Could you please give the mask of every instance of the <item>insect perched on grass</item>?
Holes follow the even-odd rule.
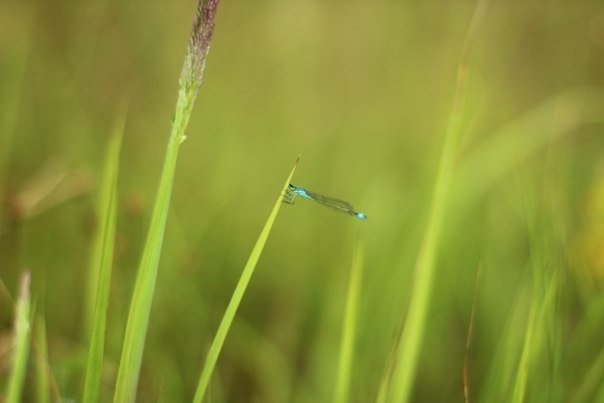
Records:
[[[351,204],[345,201],[329,197],[309,191],[301,187],[296,186],[290,183],[282,201],[293,206],[296,196],[300,196],[304,198],[313,200],[323,205],[344,213],[349,214],[364,221],[367,217],[364,213],[356,212]]]

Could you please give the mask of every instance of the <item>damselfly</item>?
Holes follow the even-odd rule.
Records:
[[[290,183],[282,201],[289,204],[293,204],[297,195],[304,198],[313,200],[323,205],[344,213],[349,214],[359,219],[363,220],[367,218],[366,214],[360,212],[356,212],[351,204],[345,201],[329,197],[309,191],[301,187],[296,186]]]

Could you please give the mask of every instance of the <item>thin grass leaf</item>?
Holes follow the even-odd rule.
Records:
[[[602,397],[604,397],[604,347],[602,347],[599,353],[588,370],[574,395],[573,402],[580,403],[586,403],[596,401],[604,401],[601,397],[600,400],[594,400],[594,396],[600,386]]]
[[[27,270],[22,277],[20,292],[17,302],[14,329],[14,339],[13,343],[14,347],[12,358],[12,365],[6,395],[6,403],[17,403],[21,402],[21,397],[25,381],[25,376],[28,358],[30,339],[31,326],[30,321],[30,310],[31,306],[30,297],[30,274]]]
[[[160,257],[172,190],[179,147],[186,138],[185,133],[203,78],[203,71],[214,28],[214,21],[218,0],[200,0],[198,6],[181,75],[179,81],[179,90],[175,113],[153,212],[135,284],[127,322],[114,397],[114,402],[118,403],[134,401],[142,359]]]
[[[529,360],[531,356],[531,347],[535,324],[535,301],[533,301],[530,308],[525,335],[522,352],[518,366],[516,380],[514,386],[513,393],[511,401],[514,403],[522,403],[525,397],[529,366]]]
[[[397,350],[392,378],[390,384],[389,401],[396,402],[408,402],[415,376],[425,326],[425,321],[430,301],[438,243],[445,216],[445,210],[448,200],[457,145],[460,137],[462,116],[461,112],[468,71],[467,63],[470,50],[476,38],[477,32],[484,18],[489,0],[479,0],[476,7],[466,36],[458,69],[457,78],[457,86],[445,134],[443,149],[440,158],[428,220],[414,269],[414,276],[407,315]]]
[[[603,347],[586,374],[583,382],[577,391],[576,398],[572,401],[577,403],[600,402],[604,402],[604,347]]]
[[[237,285],[234,291],[210,348],[201,374],[193,401],[195,403],[201,403],[203,399],[218,358],[226,337],[250,280],[267,240],[269,234],[282,204],[283,198],[294,174],[299,158],[294,165],[288,177],[262,230],[243,270]]]
[[[482,265],[479,263],[476,274],[472,305],[468,327],[464,356],[462,377],[464,397],[464,403],[470,403],[470,391],[469,368],[469,358],[471,345],[472,341],[474,324],[479,288],[482,269]]]
[[[560,286],[559,270],[554,270],[545,284],[541,285],[533,298],[539,303],[534,325],[529,358],[526,368],[530,370],[530,381],[527,388],[529,393],[528,398],[531,402],[547,402],[563,400],[564,397],[559,388],[561,381],[560,371],[561,339],[561,326],[559,306]],[[541,273],[547,272],[548,267],[542,266]],[[551,257],[551,251],[546,254]]]
[[[565,400],[557,388],[561,381],[559,377],[560,338],[559,303],[559,286],[562,282],[560,275],[562,271],[558,263],[564,260],[557,252],[564,249],[564,245],[547,224],[539,216],[544,213],[543,219],[554,212],[548,208],[551,198],[543,205],[532,200],[530,191],[521,191],[522,209],[530,242],[530,272],[532,279],[532,293],[528,318],[519,361],[515,374],[515,382],[511,401],[518,403],[525,401],[538,402],[547,402]]]
[[[50,400],[50,387],[48,361],[47,346],[46,324],[43,316],[39,315],[34,328],[35,338],[36,375],[36,403],[48,403]]]
[[[155,284],[165,229],[169,204],[175,172],[179,142],[171,138],[161,176],[159,188],[136,280],[129,312],[127,322],[114,397],[115,402],[127,402],[134,401],[145,341],[152,301],[155,289]]]
[[[376,399],[376,403],[385,403],[387,398],[389,387],[390,389],[389,381],[390,377],[389,376],[385,377],[381,380]]]
[[[432,201],[430,214],[414,270],[415,276],[413,280],[408,312],[399,344],[391,385],[390,402],[407,402],[411,391],[411,387],[414,379],[421,345],[421,341],[425,326],[425,320],[430,300],[438,243],[444,217],[446,200],[449,189],[454,150],[453,144],[459,133],[460,124],[458,114],[452,114],[446,136],[446,141],[441,158],[439,172],[437,177],[434,196]]]
[[[522,348],[525,337],[517,329],[527,329],[527,308],[532,302],[531,298],[532,294],[527,283],[525,283],[515,296],[511,297],[510,300],[513,304],[513,308],[509,315],[505,318],[505,325],[504,330],[500,332],[499,343],[493,356],[490,368],[487,372],[487,376],[483,384],[482,392],[479,401],[503,401],[510,400],[514,382],[514,376],[517,376],[518,364],[522,352]]]
[[[354,255],[349,282],[345,316],[344,316],[337,377],[333,401],[336,403],[343,403],[349,400],[350,381],[356,332],[356,326],[360,291],[362,283],[363,263],[364,253],[362,243],[358,241]]]
[[[127,402],[134,401],[147,330],[161,250],[175,171],[179,143],[171,139],[161,176],[159,188],[145,245],[135,284],[128,317],[114,397],[115,402]]]
[[[95,297],[94,310],[90,315],[92,331],[90,339],[83,398],[84,403],[93,403],[99,400],[102,367],[103,363],[107,316],[116,228],[117,182],[118,178],[120,153],[126,118],[126,108],[123,108],[111,138],[105,164],[100,193],[100,206],[99,215],[101,219],[97,238],[94,247],[94,257],[92,261],[90,273],[91,279],[89,290],[89,294]]]
[[[125,102],[119,110],[119,114],[114,124],[107,148],[103,165],[99,189],[96,198],[95,212],[98,219],[98,223],[92,246],[92,252],[89,264],[88,272],[85,312],[85,322],[83,326],[83,332],[87,340],[90,338],[95,320],[97,304],[97,297],[99,286],[101,267],[103,260],[105,249],[103,248],[107,230],[110,221],[108,213],[112,204],[112,195],[116,190],[119,165],[119,159],[125,126],[127,110],[127,105]]]

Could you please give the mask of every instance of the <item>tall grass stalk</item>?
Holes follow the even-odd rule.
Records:
[[[17,403],[21,402],[22,393],[25,382],[25,376],[29,350],[31,329],[30,318],[30,274],[27,270],[23,275],[21,282],[20,293],[17,302],[14,326],[12,364],[5,400],[8,403]]]
[[[115,403],[135,401],[136,391],[155,286],[159,261],[169,206],[179,148],[185,138],[185,132],[202,82],[205,63],[214,29],[215,15],[219,0],[200,0],[198,6],[181,75],[179,81],[179,92],[172,127],[160,180],[159,187],[143,252],[135,284],[126,327],[114,398]]]
[[[431,296],[438,242],[444,219],[454,165],[454,159],[461,128],[461,108],[467,76],[467,63],[468,55],[486,11],[488,0],[479,0],[472,19],[465,41],[457,74],[457,84],[453,104],[445,134],[444,143],[439,163],[428,221],[415,265],[411,294],[407,315],[397,350],[389,395],[389,402],[408,402],[412,386],[415,376],[425,325],[425,320]]]
[[[522,352],[517,367],[511,402],[520,403],[526,401],[529,390],[529,379],[533,380],[533,385],[537,384],[541,386],[532,390],[543,401],[557,401],[562,396],[555,396],[556,391],[554,387],[558,379],[552,378],[556,375],[555,368],[551,364],[547,363],[548,355],[556,356],[558,332],[556,330],[557,312],[557,303],[559,292],[559,282],[558,273],[554,271],[546,285],[537,284],[533,290],[522,348]],[[548,267],[534,265],[541,272],[546,271]],[[512,349],[507,353],[512,354]]]
[[[96,241],[94,247],[94,257],[91,264],[89,293],[95,297],[94,309],[89,315],[92,319],[92,331],[90,340],[83,399],[83,403],[92,403],[97,402],[99,398],[104,352],[106,325],[112,267],[114,245],[115,241],[117,208],[117,184],[119,168],[119,158],[126,118],[125,107],[115,127],[109,146],[100,190],[99,209],[100,224]]]
[[[282,204],[283,197],[293,177],[299,158],[295,164],[286,180],[270,214],[252,250],[235,289],[209,350],[198,384],[193,401],[195,403],[201,403],[205,394],[219,355],[226,337],[255,268],[266,242],[272,227]]]
[[[495,352],[490,360],[490,367],[486,372],[486,377],[483,383],[481,396],[477,401],[495,401],[499,399],[506,401],[511,400],[513,391],[515,387],[515,382],[518,378],[518,366],[529,325],[528,321],[527,308],[533,305],[533,294],[526,280],[524,285],[518,293],[510,298],[513,305],[511,312],[505,319],[505,325],[503,330],[499,332],[499,342]],[[523,333],[519,332],[518,329],[524,329]]]
[[[354,348],[360,291],[362,283],[363,261],[364,256],[362,243],[358,240],[352,264],[349,282],[345,315],[343,322],[343,327],[340,348],[339,362],[333,401],[335,403],[344,403],[349,401],[350,380],[354,353]]]
[[[49,373],[47,339],[45,318],[41,315],[39,315],[34,328],[36,365],[36,403],[48,403],[50,400],[50,388]]]
[[[88,271],[89,269],[85,306],[83,330],[86,339],[90,339],[95,320],[100,277],[101,267],[104,255],[104,242],[107,235],[106,231],[109,227],[110,219],[109,215],[112,204],[112,195],[116,190],[119,167],[119,159],[126,120],[127,105],[125,102],[120,109],[118,117],[115,122],[108,144],[102,170],[102,174],[96,200],[95,211],[98,222],[92,246],[92,251]]]
[[[482,265],[479,264],[476,274],[472,305],[467,334],[466,339],[462,376],[463,389],[464,395],[464,403],[470,403],[470,392],[469,369],[469,357],[472,340],[475,316],[480,282],[482,270]]]
[[[530,308],[524,340],[522,352],[518,365],[514,387],[511,401],[514,403],[523,403],[525,395],[529,369],[529,364],[531,353],[532,342],[535,324],[535,302],[533,301]]]

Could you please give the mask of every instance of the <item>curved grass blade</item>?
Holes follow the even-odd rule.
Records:
[[[349,401],[349,393],[351,372],[353,357],[356,332],[356,327],[360,290],[362,282],[363,262],[363,248],[360,240],[357,244],[350,275],[345,316],[343,322],[343,328],[340,349],[339,363],[333,402],[336,403],[344,403]]]
[[[598,354],[587,372],[574,395],[573,402],[580,403],[586,403],[596,401],[604,401],[604,346]],[[598,399],[594,398],[599,387],[600,393]]]
[[[517,370],[512,399],[512,403],[522,403],[525,398],[527,386],[528,369],[531,353],[532,355],[531,347],[535,324],[535,306],[534,300],[530,307],[524,341],[522,351],[518,365]]]
[[[48,362],[48,353],[46,329],[46,324],[43,316],[39,315],[34,327],[36,368],[36,403],[46,403],[50,402],[50,386]]]
[[[468,72],[468,56],[479,29],[484,19],[489,0],[478,0],[466,37],[457,74],[457,85],[445,135],[443,148],[441,154],[427,223],[414,269],[414,275],[408,311],[401,336],[398,343],[389,393],[389,401],[400,403],[405,403],[409,401],[416,373],[428,309],[432,292],[437,250],[444,221],[450,194],[456,149],[460,137],[462,116],[461,109]]]
[[[99,230],[95,245],[94,256],[91,264],[89,294],[95,299],[94,304],[90,304],[89,308],[94,310],[88,314],[90,319],[88,325],[92,327],[87,364],[83,399],[83,403],[93,403],[99,400],[101,374],[103,361],[106,324],[111,276],[116,227],[117,183],[119,168],[119,159],[126,117],[125,107],[116,125],[114,134],[111,139],[104,169],[101,188],[99,214],[101,218]]]
[[[263,249],[280,208],[282,204],[283,197],[294,174],[299,158],[292,169],[272,210],[263,228],[243,270],[238,283],[234,291],[210,348],[201,374],[193,401],[195,403],[201,403],[205,394],[213,371],[226,337],[249,282]]]
[[[29,350],[31,328],[30,319],[30,274],[27,270],[22,277],[20,293],[16,306],[14,338],[14,350],[12,358],[12,367],[9,379],[6,395],[6,403],[17,403],[21,402],[21,397],[25,381],[25,375]]]
[[[482,264],[479,264],[476,273],[472,304],[466,339],[466,341],[462,373],[462,380],[464,396],[464,403],[470,403],[470,389],[469,374],[470,350],[472,341],[477,301],[481,275],[482,271]]]

